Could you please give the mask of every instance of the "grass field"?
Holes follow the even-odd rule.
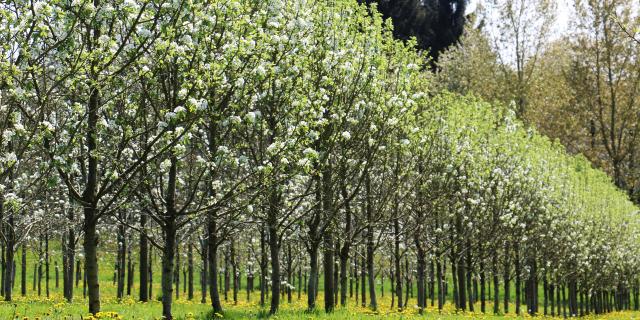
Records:
[[[416,308],[409,308],[402,312],[390,311],[390,299],[386,297],[380,300],[382,304],[379,312],[373,313],[367,308],[355,306],[355,301],[350,301],[352,305],[346,308],[338,307],[334,313],[328,315],[321,311],[311,313],[305,312],[305,299],[304,295],[301,300],[294,299],[291,303],[283,302],[279,313],[270,319],[444,319],[518,319],[532,318],[528,316],[518,317],[512,314],[504,316],[496,316],[477,312],[456,313],[449,303],[441,314],[435,309],[430,307],[423,316],[418,315]],[[50,298],[26,297],[18,297],[14,303],[0,302],[0,319],[37,319],[41,320],[50,319],[93,319],[87,312],[86,300],[80,299],[70,304],[65,302],[60,294],[53,294]],[[160,314],[161,306],[159,302],[140,303],[128,298],[120,302],[112,298],[103,299],[102,312],[95,318],[104,319],[161,319]],[[261,308],[256,301],[248,302],[242,298],[236,306],[229,302],[224,305],[226,310],[224,314],[216,316],[228,319],[252,319],[264,317],[265,310]],[[174,305],[174,314],[177,319],[207,319],[212,318],[209,305],[180,299]],[[611,313],[602,317],[589,316],[582,319],[640,319],[640,313],[635,312]],[[553,319],[550,317],[538,317],[536,318]]]
[[[34,289],[34,269],[38,258],[30,252],[27,256],[27,297],[20,296],[20,280],[21,268],[19,251],[13,302],[0,301],[0,320],[10,319],[33,320],[50,320],[92,319],[87,307],[87,300],[83,298],[82,281],[74,290],[74,303],[67,303],[62,296],[62,279],[59,280],[59,288],[55,287],[55,262],[61,265],[58,255],[53,254],[50,265],[50,296],[46,297],[44,275],[41,283],[42,289],[40,297]],[[380,287],[377,289],[379,309],[375,314],[368,308],[360,306],[354,298],[348,300],[348,307],[339,307],[331,314],[326,314],[322,311],[323,301],[322,291],[318,295],[318,310],[311,313],[306,311],[306,296],[302,294],[300,300],[294,291],[292,303],[287,302],[286,296],[281,298],[281,307],[277,315],[270,317],[272,319],[441,319],[500,319],[531,318],[527,315],[518,318],[512,313],[502,316],[477,312],[456,313],[452,304],[446,304],[442,314],[435,308],[430,306],[422,316],[418,315],[414,297],[409,300],[409,307],[402,312],[391,310],[390,283],[388,279],[384,283],[385,296],[381,297]],[[161,305],[159,301],[160,287],[160,257],[155,257],[153,262],[154,276],[153,301],[146,303],[136,301],[139,294],[137,268],[131,295],[120,301],[116,298],[116,286],[113,282],[114,263],[112,250],[105,248],[100,257],[100,283],[102,310],[95,318],[104,319],[161,319]],[[180,298],[174,301],[173,312],[175,319],[209,319],[215,316],[227,319],[247,319],[264,318],[268,309],[262,308],[259,304],[259,291],[254,291],[248,301],[244,285],[238,295],[238,303],[234,305],[230,291],[228,301],[223,301],[224,315],[211,315],[209,301],[205,304],[200,303],[201,296],[198,273],[196,271],[194,300],[188,301],[181,282]],[[584,319],[640,319],[640,312],[622,312],[599,317],[589,316]],[[492,310],[492,304],[487,302],[487,311]],[[475,303],[476,310],[480,310],[480,304]],[[511,305],[510,310],[515,310],[515,306]],[[536,317],[550,319],[552,317]]]

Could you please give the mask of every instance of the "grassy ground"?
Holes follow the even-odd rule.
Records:
[[[41,296],[34,289],[34,271],[38,257],[29,251],[27,266],[27,297],[20,297],[20,251],[17,256],[18,261],[13,302],[0,301],[0,320],[11,319],[34,320],[58,320],[93,319],[88,313],[87,300],[83,298],[81,281],[79,287],[74,288],[74,303],[66,303],[62,295],[62,279],[59,280],[59,288],[55,287],[55,261],[61,266],[58,250],[53,250],[50,265],[49,299],[46,296],[46,284],[43,274]],[[385,282],[385,296],[381,297],[378,289],[379,310],[375,314],[368,308],[359,306],[354,299],[350,299],[347,307],[339,307],[331,314],[326,314],[320,310],[310,313],[306,312],[306,296],[302,295],[299,300],[295,292],[292,302],[288,303],[286,297],[282,298],[280,311],[272,319],[405,319],[494,319],[523,318],[529,317],[516,317],[513,313],[503,316],[484,315],[480,313],[456,313],[452,305],[448,303],[441,314],[436,308],[429,307],[423,316],[419,316],[415,307],[415,298],[410,299],[410,307],[401,313],[391,309],[390,284],[387,278]],[[131,296],[120,301],[116,299],[116,287],[113,282],[114,262],[114,252],[108,248],[102,248],[100,258],[100,287],[102,308],[103,312],[97,316],[101,319],[161,319],[161,306],[159,300],[160,289],[159,285],[160,275],[159,257],[153,257],[154,277],[153,302],[141,303],[136,301],[139,294],[138,287],[137,266]],[[230,293],[228,301],[223,301],[224,315],[217,315],[227,319],[248,319],[263,318],[267,310],[259,306],[259,292],[252,293],[249,302],[244,289],[245,278],[242,282],[243,287],[238,296],[238,303],[234,304]],[[180,298],[173,304],[173,313],[176,319],[189,320],[212,318],[210,303],[200,304],[199,275],[196,271],[195,284],[195,299],[191,301],[185,299],[186,295],[181,289]],[[640,319],[640,312],[612,313],[602,317],[586,317],[590,319]],[[319,309],[323,307],[322,293],[320,291],[318,305]],[[488,302],[486,310],[492,310],[492,305]],[[481,307],[476,303],[476,311]],[[511,306],[510,311],[515,310],[515,306]],[[181,266],[187,265],[181,261]]]
[[[299,301],[295,295],[292,302],[283,301],[279,313],[271,319],[409,319],[502,319],[529,318],[529,316],[517,317],[512,314],[504,316],[485,315],[478,312],[457,313],[449,303],[441,314],[430,306],[423,316],[419,316],[415,307],[411,307],[404,311],[400,312],[390,310],[390,300],[388,296],[382,298],[379,311],[375,313],[367,308],[356,306],[355,300],[349,301],[350,306],[346,308],[339,307],[334,313],[328,315],[321,311],[311,313],[305,312],[306,301],[304,294]],[[92,319],[87,310],[85,299],[77,299],[72,303],[65,303],[61,295],[55,293],[48,298],[33,296],[19,297],[12,303],[0,302],[0,319],[44,320],[49,319]],[[160,314],[161,307],[160,302],[139,303],[132,298],[127,298],[119,302],[110,296],[102,300],[102,312],[98,315],[98,319],[161,319]],[[242,298],[238,303],[228,302],[224,304],[225,310],[224,315],[217,315],[226,319],[248,319],[263,318],[266,311],[257,304],[258,295],[253,294],[253,301],[248,302]],[[174,314],[177,319],[191,320],[211,318],[209,304],[202,304],[197,301],[188,301],[180,298],[174,305]],[[640,319],[640,313],[634,312],[614,313],[599,317],[586,317],[586,319]],[[539,318],[552,319],[549,317],[537,317]],[[323,305],[320,299],[319,306]]]

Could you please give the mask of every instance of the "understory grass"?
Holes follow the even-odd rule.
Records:
[[[318,292],[317,310],[307,312],[307,296],[294,291],[290,304],[285,296],[281,297],[279,312],[269,319],[324,319],[328,320],[361,319],[409,320],[414,319],[501,319],[532,318],[527,315],[517,317],[514,313],[515,305],[510,305],[510,313],[506,315],[492,315],[493,305],[489,298],[486,305],[487,315],[480,312],[480,302],[474,304],[476,312],[457,312],[451,303],[447,303],[441,313],[430,305],[421,316],[415,305],[415,287],[409,301],[409,306],[401,312],[391,308],[390,283],[389,278],[382,282],[377,279],[378,285],[377,291],[378,308],[376,312],[356,301],[355,295],[348,300],[347,307],[337,306],[334,312],[328,314],[323,311],[323,291]],[[43,277],[41,281],[41,294],[39,295],[34,281],[35,269],[40,258],[29,249],[27,257],[27,296],[20,296],[20,277],[21,271],[20,254],[16,255],[17,269],[12,302],[0,301],[0,320],[83,320],[96,319],[88,313],[88,301],[83,296],[82,280],[76,288],[74,280],[74,300],[70,304],[63,298],[62,289],[61,269],[59,269],[59,280],[56,288],[55,274],[56,264],[61,267],[61,258],[59,252],[59,243],[56,241],[51,243],[52,251],[50,265],[49,298],[46,297],[46,284],[43,266]],[[152,320],[161,319],[160,258],[154,254],[153,265],[153,296],[150,302],[144,303],[138,302],[139,291],[138,270],[136,265],[131,295],[120,300],[116,298],[117,286],[113,282],[115,250],[109,246],[101,249],[99,274],[102,312],[96,316],[100,319],[115,319]],[[241,282],[241,289],[238,293],[238,302],[234,304],[232,292],[228,292],[228,300],[221,293],[221,298],[224,310],[224,314],[212,314],[209,299],[204,304],[200,303],[201,296],[199,272],[195,272],[194,283],[194,299],[189,301],[183,287],[185,278],[181,277],[180,298],[176,300],[174,290],[173,316],[178,320],[203,320],[215,318],[232,319],[248,319],[267,318],[270,298],[267,296],[264,308],[259,303],[260,295],[259,290],[252,292],[248,300],[246,289],[246,280]],[[589,316],[582,319],[640,319],[640,312],[620,312],[599,316]],[[383,298],[380,286],[384,286],[385,293]],[[550,319],[555,318],[538,316],[537,318]],[[446,301],[451,302],[451,292]],[[522,305],[522,312],[526,312],[526,307]],[[540,304],[540,314],[544,310]],[[318,281],[322,290],[322,281]],[[511,301],[516,301],[512,294]],[[138,259],[137,254],[132,261]]]
[[[386,319],[516,319],[532,318],[528,315],[518,316],[512,313],[505,315],[482,314],[478,311],[474,312],[456,312],[452,304],[446,304],[443,312],[438,312],[437,307],[428,307],[423,315],[419,315],[416,306],[411,306],[400,312],[390,308],[391,299],[388,295],[379,299],[379,306],[378,311],[374,312],[370,308],[357,305],[355,299],[349,299],[348,307],[337,307],[333,313],[327,315],[322,309],[322,293],[319,293],[318,310],[311,312],[306,311],[306,296],[302,295],[300,299],[295,295],[291,303],[287,302],[286,297],[281,303],[280,311],[275,315],[268,318],[273,319]],[[54,293],[49,298],[36,296],[18,297],[12,302],[0,302],[0,319],[49,320],[94,319],[87,311],[87,299],[80,298],[71,303],[67,303],[60,294]],[[246,295],[235,304],[231,301],[222,304],[225,309],[224,314],[212,314],[210,305],[200,303],[199,297],[191,301],[182,298],[175,301],[173,308],[175,319],[190,320],[200,320],[217,318],[230,319],[249,319],[266,318],[268,313],[268,303],[265,309],[259,305],[259,293],[253,293],[251,301],[246,301]],[[106,297],[102,302],[102,312],[95,317],[99,319],[153,319],[161,319],[161,303],[155,300],[147,303],[138,302],[132,297],[119,301],[112,297]],[[582,319],[640,319],[640,312],[617,312],[601,316],[589,316]],[[487,310],[492,311],[492,304],[487,302]],[[535,318],[552,319],[551,317],[539,316]],[[516,310],[512,304],[511,311]],[[480,307],[477,302],[476,311]]]

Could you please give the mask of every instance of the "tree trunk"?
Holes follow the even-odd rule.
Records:
[[[419,240],[417,235],[416,238],[416,251],[417,287],[417,304],[420,315],[423,313],[424,308],[426,308],[425,285],[426,254]]]
[[[468,297],[468,306],[470,312],[474,312],[474,292],[472,288],[473,281],[472,280],[472,274],[473,272],[472,267],[472,263],[471,244],[469,238],[467,238],[466,251],[466,281]],[[476,290],[477,288],[477,282],[476,284]]]
[[[435,267],[433,259],[431,259],[429,265],[429,279],[428,284],[429,288],[429,292],[430,304],[432,308],[435,304]]]
[[[26,244],[23,244],[22,246],[21,277],[21,294],[23,297],[26,296],[26,288],[27,284],[26,283],[27,259],[26,248]]]
[[[149,264],[148,256],[149,258],[148,242],[146,229],[147,219],[147,215],[143,212],[140,217],[141,232],[139,242],[139,285],[140,287],[139,300],[146,303],[149,299],[148,283],[149,267],[148,262]]]
[[[436,275],[437,279],[438,299],[438,310],[442,311],[444,304],[444,299],[445,295],[444,284],[441,259],[438,257],[436,257]],[[401,291],[400,294],[401,296]]]
[[[368,172],[365,180],[366,196],[367,234],[366,245],[366,263],[369,289],[370,305],[371,309],[375,311],[377,310],[377,302],[375,288],[374,257],[374,239],[373,212],[370,183],[370,176]]]
[[[76,262],[76,274],[75,285],[77,289],[79,287],[79,283],[82,278],[83,274],[82,270],[84,269],[81,266],[81,262],[82,261],[78,260]]]
[[[175,248],[175,260],[176,264],[174,264],[178,267],[174,267],[174,273],[173,271],[174,276],[175,286],[175,296],[176,300],[179,299],[180,289],[180,268],[181,264],[180,257],[179,248],[179,244],[176,243]]]
[[[498,264],[498,259],[496,250],[494,249],[492,256],[492,263],[493,285],[494,289],[493,310],[494,314],[499,314],[499,287]]]
[[[193,245],[190,239],[188,245],[188,281],[187,279],[188,285],[188,300],[193,300],[194,296],[194,266]]]
[[[125,280],[126,248],[126,244],[125,227],[123,222],[118,225],[118,232],[117,237],[118,245],[117,260],[116,264],[117,268],[117,298],[122,299],[124,295],[125,284]],[[124,213],[122,212],[119,215],[122,222],[124,219]]]
[[[234,304],[237,304],[238,300],[238,285],[237,264],[235,250],[235,242],[232,238],[230,248],[231,268],[232,266],[231,274],[233,286],[233,300]]]
[[[5,281],[4,286],[5,301],[12,301],[12,282],[14,266],[15,240],[15,232],[14,215],[10,214],[8,218],[8,224],[5,238],[6,244],[6,259],[5,259],[7,267],[5,268],[6,272],[4,277]],[[3,200],[0,196],[0,201],[4,201]],[[0,213],[2,210],[0,208]]]
[[[367,248],[367,274],[369,290],[369,298],[370,302],[369,305],[372,310],[377,311],[377,301],[375,289],[375,276],[373,256],[374,255],[373,240],[373,232],[371,229],[371,236],[368,235]]]
[[[334,230],[330,227],[333,216],[333,204],[332,175],[331,166],[327,163],[324,170],[323,168],[322,181],[322,203],[324,224],[330,225],[323,232],[323,255],[324,277],[324,308],[326,313],[329,313],[333,311],[335,306],[335,299],[334,272],[335,264],[334,262],[335,254],[334,250],[335,242],[333,235]]]
[[[510,287],[510,273],[509,275],[510,268],[509,253],[510,255],[509,244],[506,244],[505,247],[504,268],[503,272],[504,282],[504,312],[506,315],[509,311]]]
[[[172,309],[174,269],[174,260],[176,252],[176,227],[174,218],[169,218],[163,227],[164,239],[164,245],[162,257],[162,273],[161,277],[162,295],[162,314],[165,320],[172,320]],[[176,216],[175,212],[169,212],[168,217],[174,217]]]
[[[457,258],[458,284],[459,284],[458,289],[458,302],[461,310],[465,311],[467,307],[466,304],[466,294],[467,296],[466,289],[466,269],[463,257],[459,257]],[[463,251],[461,249],[460,253],[461,255]]]
[[[99,175],[98,168],[98,143],[97,128],[100,99],[99,89],[94,85],[92,85],[89,100],[86,108],[87,118],[86,144],[88,157],[87,164],[87,174],[85,188],[82,195],[83,204],[84,224],[83,228],[84,234],[85,274],[88,289],[89,303],[89,312],[94,315],[100,311],[100,302],[99,275],[97,253],[98,237],[96,231],[98,220],[98,216],[97,204],[99,199],[96,199]],[[100,29],[96,27],[93,30],[93,40],[96,41],[100,36]],[[100,1],[98,0],[94,0],[94,6],[98,8]],[[97,75],[92,75],[93,80],[97,78]],[[97,62],[92,62],[93,66]]]
[[[89,312],[95,315],[100,311],[100,295],[98,278],[99,274],[98,270],[97,251],[98,238],[96,232],[95,214],[96,210],[95,205],[84,207],[85,224],[84,222],[84,242],[83,244],[85,256],[85,274],[88,292],[89,302]]]
[[[519,243],[516,241],[514,244],[514,255],[515,281],[515,309],[516,315],[521,315],[521,279],[520,260]]]
[[[50,265],[49,244],[49,236],[48,232],[45,232],[45,281],[45,285],[46,297],[49,298],[50,296]],[[10,282],[10,276],[8,278]]]
[[[209,262],[208,253],[209,252],[208,247],[208,239],[203,239],[201,242],[202,267],[201,278],[201,303],[206,303],[207,292],[208,278],[209,267],[208,262]]]
[[[361,261],[361,303],[362,307],[366,307],[366,267],[365,269],[366,264],[365,259],[365,255],[363,255]]]
[[[481,311],[482,313],[486,313],[486,294],[485,290],[486,284],[486,275],[484,258],[482,252],[480,255],[480,293]]]
[[[352,272],[353,276],[355,279],[355,295],[356,305],[358,304],[360,295],[359,292],[359,268],[358,263],[359,261],[357,257],[353,257],[354,262],[354,266],[352,268]],[[357,252],[357,247],[356,250]]]
[[[127,296],[131,296],[134,278],[134,265],[132,261],[132,258],[131,245],[129,245],[127,251]],[[132,243],[132,240],[130,236],[129,241],[129,243]]]
[[[261,251],[260,264],[260,306],[264,307],[266,299],[265,299],[267,287],[266,284],[267,271],[268,263],[267,259],[266,238],[266,228],[264,225],[260,230],[260,238],[261,236],[260,243]],[[213,276],[216,277],[215,273]]]
[[[290,303],[292,302],[292,289],[291,289],[294,284],[295,280],[293,274],[293,261],[291,245],[289,242],[287,245],[287,254],[286,252],[287,258],[286,262],[287,264],[286,270],[287,274],[287,286],[286,290],[287,298],[287,302]]]
[[[148,291],[148,297],[150,301],[153,297],[153,247],[149,247],[149,252],[148,267],[149,271],[148,276],[148,286],[149,284]]]
[[[217,229],[215,217],[216,212],[210,212],[207,219],[208,221],[207,231],[208,235],[207,239],[208,251],[208,262],[209,272],[208,276],[209,282],[209,291],[213,313],[222,313],[223,309],[221,305],[218,289],[218,280],[217,275],[218,271],[217,264],[217,256],[218,246]]]
[[[343,307],[347,305],[347,281],[348,277],[347,273],[350,268],[348,265],[351,242],[352,224],[351,209],[346,184],[343,180],[341,184],[341,194],[344,201],[345,219],[344,241],[339,253],[340,259],[340,303]],[[349,287],[351,287],[351,281],[350,281]]]
[[[396,282],[395,285],[395,292],[393,293],[397,298],[397,304],[398,310],[402,310],[404,306],[402,296],[402,274],[401,270],[400,237],[400,232],[399,221],[397,215],[396,216],[393,220],[394,220],[394,277]]]
[[[274,195],[275,191],[273,191],[270,201],[268,224],[269,245],[271,260],[271,301],[269,313],[272,315],[276,313],[279,307],[280,297],[280,272],[279,249],[280,251],[277,229],[277,217],[278,209],[275,202],[278,195]]]
[[[228,246],[226,249],[227,249],[224,254],[224,283],[223,288],[224,298],[225,302],[228,301],[228,293],[230,289],[230,277],[229,266],[230,254]]]
[[[63,265],[63,286],[64,296],[68,302],[72,302],[73,298],[74,264],[75,266],[75,232],[73,228],[69,228],[65,245],[65,250],[64,254],[66,257],[66,264]],[[74,221],[74,209],[69,209],[67,217],[69,221]]]

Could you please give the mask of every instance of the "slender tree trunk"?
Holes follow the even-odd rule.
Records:
[[[194,296],[194,264],[193,247],[193,243],[189,239],[188,248],[188,281],[187,279],[188,285],[188,300],[193,300]]]
[[[445,291],[444,288],[444,283],[441,258],[440,257],[436,257],[436,275],[437,279],[438,299],[438,310],[442,311],[444,304]]]
[[[148,286],[149,284],[148,291],[148,297],[150,301],[153,297],[153,263],[153,247],[149,247],[149,252],[148,267],[149,271],[148,278]]]
[[[87,297],[87,275],[86,271],[83,275],[83,298],[86,299]]]
[[[413,289],[411,276],[409,270],[409,264],[408,257],[405,257],[405,277],[406,282],[405,289],[405,297],[404,302],[405,300],[405,305],[408,304],[408,300],[411,292],[411,294],[413,293]]]
[[[263,226],[260,231],[261,238],[260,243],[261,248],[260,271],[260,305],[264,307],[266,299],[265,299],[267,287],[266,284],[267,270],[268,264],[267,260],[266,237],[266,226]],[[213,276],[216,277],[215,273]]]
[[[538,294],[539,296],[538,287],[538,280],[537,275],[538,271],[536,258],[534,257],[530,258],[530,262],[529,281],[529,295],[530,303],[526,304],[528,305],[530,315],[536,315],[539,311],[539,303]],[[535,250],[533,254],[535,255]]]
[[[295,278],[293,276],[293,259],[291,245],[289,242],[287,245],[287,286],[286,290],[287,298],[287,302],[290,303],[292,302],[292,291],[291,287],[294,286],[293,282],[295,282]]]
[[[469,238],[467,238],[466,247],[466,281],[468,297],[468,304],[470,312],[474,312],[474,300],[475,302],[474,292],[472,286],[473,282],[472,277],[473,270],[472,267],[472,263],[471,244]],[[477,282],[476,284],[476,290],[477,288]]]
[[[509,256],[510,252],[509,248],[509,244],[506,244],[505,247],[504,268],[503,272],[504,282],[504,312],[506,315],[509,311],[510,289],[510,273],[509,275],[510,267],[510,263]]]
[[[340,302],[341,306],[347,306],[347,280],[348,276],[347,273],[349,269],[348,262],[349,264],[349,257],[351,242],[352,225],[351,208],[345,181],[341,182],[341,194],[344,202],[345,218],[345,225],[344,236],[345,238],[339,254],[340,258]],[[352,288],[349,293],[351,297]],[[349,286],[351,289],[351,281],[350,282]]]
[[[498,262],[497,253],[495,249],[494,250],[492,256],[492,263],[493,285],[494,289],[493,310],[494,314],[499,314],[499,289]]]
[[[231,267],[232,267],[231,273],[232,271],[233,294],[233,300],[234,304],[237,304],[238,300],[238,293],[239,287],[238,278],[239,280],[238,274],[236,257],[235,248],[235,242],[232,238],[230,248]]]
[[[556,301],[554,293],[555,293],[555,286],[552,282],[549,287],[549,291],[550,307],[550,312],[552,317],[556,315],[556,310],[555,305],[556,305],[555,301]]]
[[[228,246],[226,249],[227,249],[224,254],[224,287],[223,285],[224,298],[225,302],[228,301],[228,295],[230,288],[230,270],[229,266],[230,264],[229,259],[230,261],[230,254]]]
[[[128,243],[131,245],[128,245],[127,254],[127,296],[131,296],[132,289],[134,280],[134,264],[132,260],[133,256],[132,257],[131,246],[132,240],[130,236]]]
[[[76,274],[75,285],[78,289],[80,280],[83,278],[83,269],[81,266],[81,261],[79,260],[77,261],[76,262]]]
[[[367,244],[367,253],[366,257],[367,263],[367,272],[369,291],[369,298],[370,302],[369,305],[372,310],[377,310],[377,301],[375,289],[375,279],[374,262],[373,231],[371,227],[371,233],[368,237]]]
[[[375,288],[374,257],[374,226],[372,201],[370,181],[370,175],[368,172],[365,179],[366,203],[367,228],[366,249],[366,263],[368,279],[370,304],[369,304],[372,310],[377,310],[377,302]]]
[[[334,308],[337,306],[339,300],[340,290],[340,279],[339,268],[340,267],[336,266],[336,262],[338,262],[340,258],[340,244],[338,239],[335,239],[334,244],[334,249],[333,251],[334,255],[333,259],[334,263],[333,274],[333,286],[334,298],[333,296]]]
[[[217,272],[218,274],[217,261],[218,242],[217,233],[217,227],[215,219],[216,212],[210,212],[207,219],[208,221],[207,231],[208,235],[207,243],[208,247],[208,262],[209,272],[208,276],[209,282],[209,291],[212,307],[214,313],[222,313],[223,309],[221,305],[218,289],[218,281]]]
[[[567,318],[567,307],[566,292],[564,284],[561,288],[562,302],[562,313],[564,318]]]
[[[176,300],[179,299],[180,295],[180,269],[181,263],[180,259],[179,244],[176,243],[175,248],[175,264],[173,273],[174,277],[175,285],[175,296]]]
[[[392,220],[394,220],[394,275],[396,283],[395,284],[395,290],[394,294],[397,298],[397,304],[398,310],[402,310],[404,306],[402,298],[402,274],[401,270],[400,237],[400,232],[399,221],[396,214],[396,217]]]
[[[367,255],[362,255],[361,264],[361,303],[362,307],[366,307],[366,270],[365,265],[366,267],[365,256]]]
[[[394,311],[395,305],[396,292],[395,287],[395,278],[393,270],[391,270],[390,275],[390,280],[391,300],[391,304],[390,309]],[[390,265],[393,265],[393,258],[390,262]]]
[[[548,315],[548,306],[549,300],[548,302],[549,292],[549,287],[547,279],[546,271],[545,269],[543,280],[543,296],[544,294],[543,301],[543,309],[544,307],[543,313],[544,311],[543,315],[546,316]]]
[[[162,256],[162,273],[161,277],[162,289],[162,314],[164,319],[171,320],[173,319],[172,314],[173,289],[174,269],[174,262],[176,251],[176,228],[174,218],[168,218],[163,227],[164,239],[164,246]],[[170,212],[166,215],[172,217],[176,216],[175,212]],[[169,210],[174,210],[170,208]]]
[[[335,255],[335,242],[330,222],[333,217],[333,202],[332,177],[332,171],[331,166],[327,163],[322,176],[322,198],[323,218],[326,224],[330,224],[323,232],[323,256],[324,278],[324,308],[326,313],[333,312],[335,305],[335,297],[336,289],[334,285],[334,271],[335,265],[334,261]]]
[[[39,261],[34,264],[33,281],[32,291],[36,291],[38,279],[38,275],[39,265],[40,264]]]
[[[457,259],[458,285],[459,283],[458,290],[458,301],[460,309],[464,311],[467,309],[466,302],[466,270],[463,257],[458,257]],[[459,253],[462,254],[463,250]]]
[[[358,263],[359,261],[357,257],[353,257],[354,263],[354,265],[352,269],[352,273],[355,279],[355,295],[356,305],[358,304],[360,295],[359,286],[360,281],[359,272],[359,265]],[[357,252],[357,247],[356,250]]]
[[[5,301],[12,301],[12,290],[13,292],[12,282],[14,266],[15,242],[15,234],[14,230],[15,226],[14,219],[14,215],[10,213],[8,219],[5,238],[6,244],[6,259],[5,259],[7,267],[5,268],[6,272],[4,279],[5,279],[4,286]],[[0,201],[3,201],[2,197],[0,197]],[[0,213],[2,210],[0,208]]]
[[[83,205],[84,223],[83,229],[84,233],[85,275],[87,283],[89,300],[89,312],[94,315],[100,311],[100,300],[99,277],[97,253],[98,237],[96,232],[98,220],[97,199],[97,191],[99,175],[98,168],[98,140],[97,132],[100,97],[99,88],[92,84],[89,100],[86,108],[87,118],[86,144],[88,158],[87,165],[87,174],[84,192],[81,197],[85,204]],[[93,31],[92,39],[90,43],[96,42],[100,36],[100,29],[96,27]],[[100,6],[100,0],[93,0],[95,8]],[[97,78],[97,75],[92,75],[93,80]],[[92,70],[96,63],[92,61]]]
[[[209,255],[208,244],[209,239],[202,239],[201,242],[202,267],[201,278],[201,303],[206,304],[207,292],[209,266],[208,264],[209,260],[208,255]]]
[[[429,265],[429,284],[428,282],[429,288],[429,294],[430,304],[432,308],[435,304],[435,267],[433,259],[431,259]]]
[[[519,243],[516,241],[514,244],[514,257],[515,279],[515,309],[516,315],[521,315],[521,279],[520,260]]]
[[[464,247],[465,242],[463,242],[463,230],[462,223],[460,215],[457,214],[455,224],[457,232],[458,251],[457,254],[452,256],[452,260],[456,262],[455,264],[457,269],[458,291],[457,298],[458,296],[458,307],[464,311],[466,310],[466,269],[464,261],[464,255],[465,249],[470,249]]]
[[[118,227],[118,235],[117,233],[118,247],[117,260],[116,264],[117,268],[117,298],[122,299],[124,295],[125,283],[125,275],[126,253],[126,246],[125,227],[123,223],[120,223]],[[124,212],[119,213],[121,221],[125,220],[124,219]]]
[[[45,285],[46,297],[49,298],[50,296],[50,268],[49,241],[49,237],[48,232],[45,232],[44,238],[45,244]],[[8,277],[8,281],[10,281],[10,277]]]
[[[22,246],[21,277],[21,294],[23,297],[26,296],[26,288],[27,284],[26,283],[27,261],[26,244],[23,244]]]
[[[482,313],[486,313],[486,290],[485,292],[486,286],[486,275],[484,258],[482,253],[480,253],[480,293],[481,311]]]
[[[426,254],[420,243],[418,238],[416,236],[416,252],[417,284],[417,302],[419,313],[422,314],[425,307],[426,307],[425,286],[425,276],[426,260],[425,256]]]
[[[275,189],[270,192],[269,199],[269,206],[267,214],[268,242],[270,251],[271,263],[271,301],[269,313],[273,315],[278,311],[280,300],[280,263],[279,256],[280,246],[278,232],[278,222],[277,217],[279,210],[280,196]]]
[[[142,231],[140,235],[139,244],[139,283],[140,289],[139,296],[139,300],[146,303],[149,299],[148,283],[149,269],[149,263],[148,256],[149,258],[148,244],[147,233],[146,229],[147,225],[147,215],[143,212],[140,217],[140,227]]]
[[[65,245],[66,264],[62,266],[64,270],[63,289],[65,298],[68,302],[72,302],[73,298],[74,264],[75,266],[75,232],[73,228],[69,228]],[[69,209],[67,219],[72,222],[75,218],[73,209]]]
[[[84,234],[85,272],[89,299],[89,312],[95,315],[96,313],[100,311],[100,296],[98,276],[98,272],[97,249],[98,239],[96,231],[95,216],[95,206],[88,206],[84,208],[85,221],[84,226]]]

